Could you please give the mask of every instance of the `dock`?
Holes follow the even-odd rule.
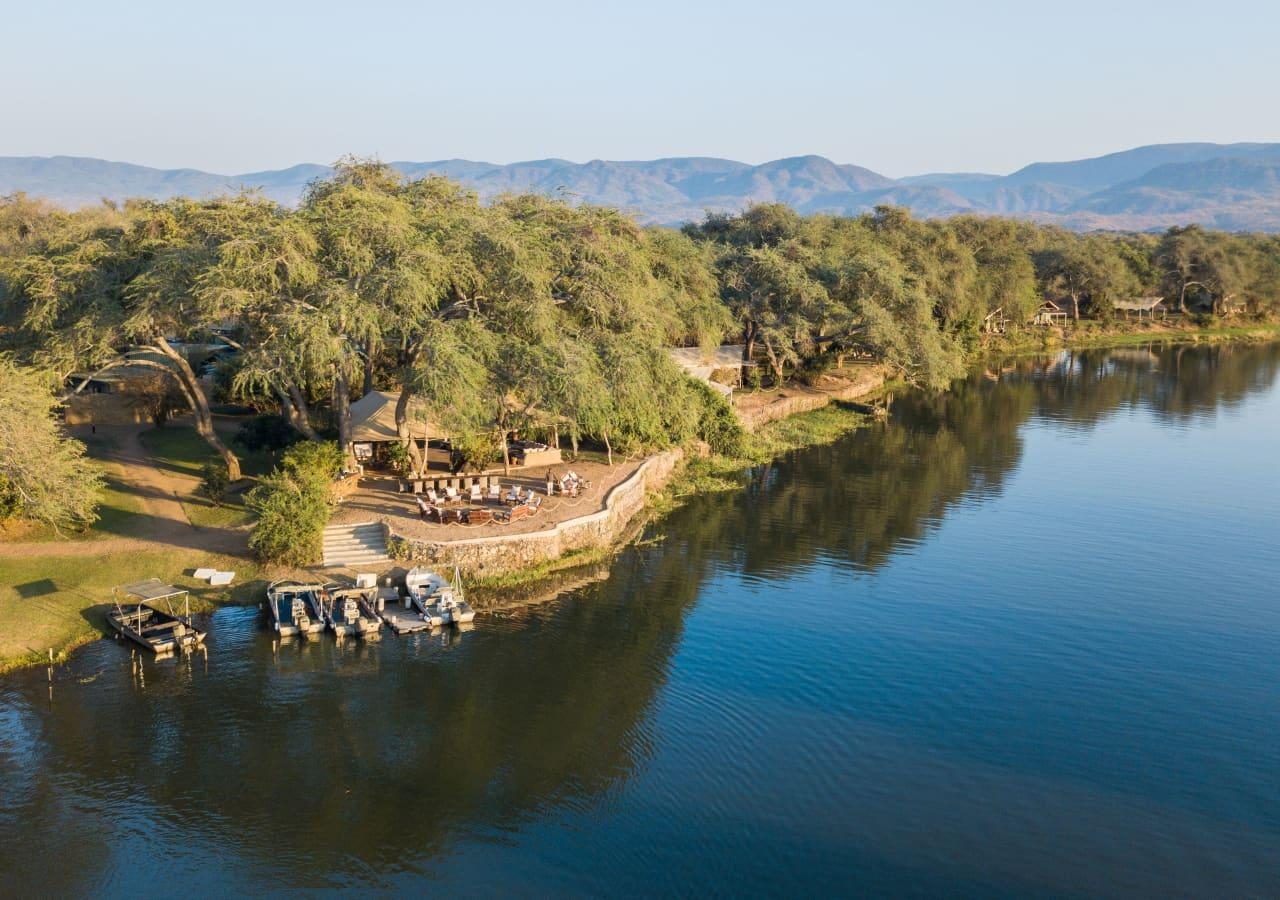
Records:
[[[396,635],[417,633],[431,630],[432,626],[413,608],[404,606],[403,599],[395,588],[380,588],[378,592],[375,608],[379,617]]]
[[[379,614],[382,619],[397,635],[417,633],[432,630],[432,625],[413,610],[406,610],[400,606],[384,608]]]

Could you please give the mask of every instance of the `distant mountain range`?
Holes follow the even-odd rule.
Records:
[[[550,159],[500,165],[462,160],[392,163],[411,178],[437,172],[465,184],[487,199],[504,192],[536,192],[626,209],[648,222],[672,225],[700,219],[709,211],[732,212],[758,202],[783,202],[803,213],[859,214],[881,204],[905,205],[924,218],[970,213],[1018,216],[1078,229],[1146,230],[1196,222],[1219,229],[1280,231],[1280,144],[1179,143],[1146,146],[1090,159],[1034,163],[1011,174],[943,173],[892,179],[858,166],[837,164],[821,156],[802,156],[753,165],[721,159],[695,157],[623,162]],[[165,170],[79,157],[0,157],[0,195],[20,191],[68,206],[88,205],[103,198],[205,196],[252,187],[285,204],[296,202],[308,182],[329,172],[328,166],[306,164],[280,170],[224,176],[190,169]]]

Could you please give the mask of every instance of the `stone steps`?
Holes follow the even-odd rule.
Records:
[[[324,566],[351,568],[389,564],[391,561],[387,553],[385,529],[379,522],[329,526],[325,528],[323,560]]]

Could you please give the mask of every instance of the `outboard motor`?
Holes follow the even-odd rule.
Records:
[[[291,609],[291,618],[294,624],[304,631],[310,627],[310,621],[305,602],[300,597],[295,597],[292,602]]]
[[[343,606],[343,618],[345,623],[349,625],[354,625],[359,621],[360,615],[358,605],[355,599],[349,597],[344,599]]]

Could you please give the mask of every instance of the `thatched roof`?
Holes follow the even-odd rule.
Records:
[[[362,443],[389,442],[399,440],[395,418],[395,410],[398,399],[396,392],[372,391],[351,404],[352,441]],[[419,438],[427,431],[436,436],[441,435],[441,429],[424,415],[411,399],[408,414],[409,427],[413,436]]]

